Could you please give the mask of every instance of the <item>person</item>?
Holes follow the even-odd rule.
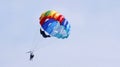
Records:
[[[34,57],[34,54],[32,53],[30,53],[30,59],[31,61]]]
[[[33,51],[29,51],[26,53],[30,53],[30,59],[31,61],[34,57]]]
[[[45,32],[40,29],[40,32],[44,38],[50,37],[50,35],[46,35]]]

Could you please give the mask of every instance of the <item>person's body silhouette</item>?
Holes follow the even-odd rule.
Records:
[[[31,54],[30,52],[30,59],[31,61],[34,57],[33,51]]]
[[[29,51],[26,53],[30,53],[30,59],[31,61],[34,57],[33,51]]]

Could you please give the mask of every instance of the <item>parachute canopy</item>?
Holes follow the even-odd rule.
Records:
[[[63,15],[53,10],[48,10],[50,11],[47,11],[41,14],[40,19],[39,17],[40,22],[39,22],[41,26],[41,28],[51,36],[64,39],[64,38],[68,38],[68,37],[70,33],[70,27],[71,27],[69,23]]]

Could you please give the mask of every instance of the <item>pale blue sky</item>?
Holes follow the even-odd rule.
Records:
[[[1,19],[0,26],[0,56],[0,67],[120,67],[120,0],[1,0],[0,3],[0,21]],[[51,9],[55,10],[63,14],[67,19],[71,25],[71,33],[69,38],[64,40],[55,38],[54,37],[49,39],[43,39],[41,35],[39,35],[39,27],[40,29],[39,20],[40,14],[45,11]],[[35,46],[36,48],[35,57],[32,62],[30,61],[29,60],[29,54],[26,54],[27,51],[34,48]]]

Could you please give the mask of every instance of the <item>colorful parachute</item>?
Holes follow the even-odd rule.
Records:
[[[57,12],[53,10],[48,10],[50,11],[47,11],[41,14],[40,19],[39,17],[41,27],[43,29],[42,33],[43,32],[42,36],[43,34],[46,35],[44,32],[48,33],[50,38],[50,36],[51,36],[64,39],[64,38],[68,38],[68,37],[70,33],[70,25],[68,21],[67,21],[65,17],[64,19],[64,16]],[[41,28],[40,30],[41,33]]]

